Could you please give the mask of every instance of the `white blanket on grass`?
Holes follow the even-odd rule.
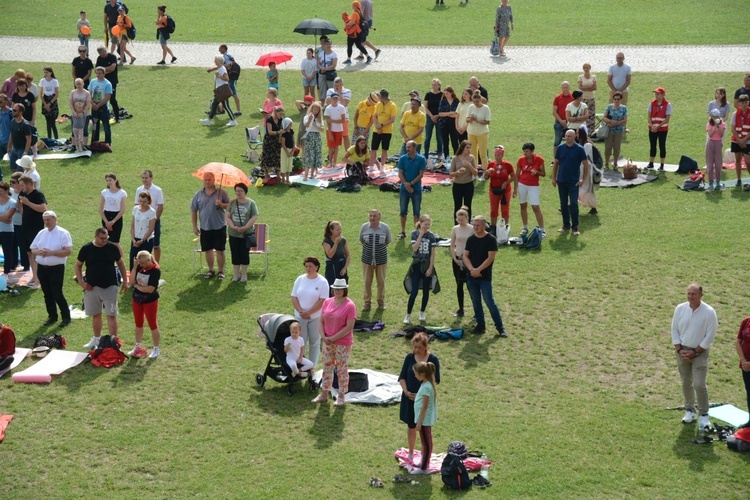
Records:
[[[350,367],[349,372],[356,372],[367,373],[369,390],[360,393],[348,392],[346,398],[347,403],[357,403],[373,405],[382,405],[395,404],[400,402],[401,398],[402,389],[398,381],[399,376],[367,369],[351,369]],[[313,376],[313,381],[320,384],[322,377],[322,370],[317,370]],[[338,391],[332,388],[331,393],[333,397],[337,397]]]

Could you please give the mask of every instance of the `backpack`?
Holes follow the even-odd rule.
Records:
[[[103,366],[107,368],[123,363],[126,358],[125,354],[120,350],[121,340],[115,336],[114,341],[110,335],[103,335],[100,339],[97,349],[91,351],[89,355],[92,364],[99,367]]]
[[[448,488],[456,490],[463,490],[471,487],[471,483],[467,469],[461,458],[457,455],[449,452],[443,461],[441,468],[441,476],[444,483]]]
[[[541,248],[542,238],[541,232],[540,228],[537,226],[521,238],[522,240],[521,248],[524,248],[528,250],[533,250]]]
[[[42,346],[59,349],[64,349],[66,346],[66,341],[64,337],[58,334],[52,334],[54,335],[41,336],[36,339],[33,346],[34,348]]]
[[[229,76],[228,74],[229,80],[236,81],[239,79],[241,71],[241,67],[240,66],[233,58],[232,60],[229,69]]]
[[[128,39],[132,41],[136,38],[136,28],[131,18],[131,27],[126,30],[126,32]]]
[[[699,170],[697,161],[685,155],[681,155],[680,161],[679,161],[677,173],[688,174]]]
[[[703,172],[696,172],[686,178],[681,189],[688,191],[695,190],[703,190],[703,183],[705,175]]]
[[[169,34],[173,34],[176,28],[176,24],[174,20],[171,16],[167,15],[167,24],[166,29]]]
[[[593,163],[598,169],[602,169],[604,165],[603,157],[602,156],[599,150],[596,146],[592,144],[592,159]]]

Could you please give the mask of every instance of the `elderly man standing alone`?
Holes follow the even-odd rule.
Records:
[[[31,252],[37,263],[38,278],[43,292],[48,318],[43,325],[49,326],[57,322],[58,316],[56,306],[59,307],[62,320],[60,327],[68,326],[71,321],[70,310],[63,294],[63,285],[66,260],[72,251],[72,239],[70,233],[57,225],[57,217],[55,212],[47,210],[42,215],[45,227],[36,236],[30,246]]]
[[[709,406],[709,400],[706,383],[708,363],[709,348],[716,335],[718,324],[716,312],[712,307],[702,301],[703,291],[701,286],[694,283],[687,287],[687,301],[678,305],[675,309],[671,327],[672,343],[675,349],[678,368],[682,383],[682,388],[686,412],[681,422],[686,424],[694,422],[696,418],[695,410],[696,396],[698,410],[700,411],[699,428],[704,431],[711,426],[708,414]]]
[[[609,101],[610,103],[614,102],[613,96],[615,92],[620,92],[622,95],[621,105],[627,105],[629,92],[629,86],[631,82],[632,71],[630,66],[624,63],[625,57],[623,52],[618,52],[616,55],[616,64],[611,65],[608,71],[608,78],[607,82],[610,89],[609,96]]]
[[[369,212],[369,221],[360,227],[359,241],[363,244],[361,261],[363,266],[364,282],[364,302],[363,311],[369,311],[371,307],[373,273],[377,281],[377,296],[378,308],[382,310],[386,309],[385,302],[385,278],[388,258],[387,246],[392,240],[391,231],[388,225],[381,222],[381,211],[372,208]]]

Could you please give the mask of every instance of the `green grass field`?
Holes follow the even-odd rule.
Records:
[[[675,0],[658,4],[645,0],[633,0],[626,2],[583,0],[569,4],[538,0],[529,2],[512,2],[515,30],[511,37],[510,45],[620,45],[731,44],[748,43],[740,18],[731,15],[736,9],[736,3],[726,0],[717,0],[699,7],[691,0]],[[302,20],[315,17],[327,19],[342,30],[341,11],[351,11],[350,2],[332,2],[325,0],[311,0],[298,4],[272,4],[258,0],[243,2],[220,0],[208,4],[194,1],[167,4],[168,13],[176,19],[177,29],[172,41],[228,43],[308,43],[292,30]],[[446,0],[445,6],[437,6],[430,0],[407,2],[396,0],[376,0],[374,4],[374,26],[378,29],[370,36],[375,45],[488,45],[492,37],[497,1],[472,0],[468,7],[460,7],[457,0]],[[104,1],[58,0],[51,12],[46,2],[30,0],[24,3],[10,3],[4,7],[4,35],[59,37],[75,37],[80,8],[87,10],[95,35],[101,36]],[[140,40],[153,40],[155,35],[156,4],[145,0],[131,0],[127,3]],[[28,23],[28,12],[37,12],[44,22]]]
[[[358,194],[278,187],[250,191],[271,231],[270,274],[245,285],[195,277],[189,201],[201,184],[189,174],[207,162],[226,160],[248,171],[253,167],[239,158],[246,148],[243,130],[199,125],[210,96],[210,83],[201,69],[124,67],[117,97],[135,117],[112,128],[114,153],[85,160],[38,162],[45,195],[74,240],[74,255],[98,225],[97,206],[105,172],[116,172],[131,198],[144,168],[152,169],[165,194],[162,270],[166,282],[160,304],[162,355],[157,361],[133,360],[109,371],[82,364],[47,385],[14,385],[8,375],[0,380],[0,413],[15,415],[2,444],[0,488],[8,498],[94,497],[329,498],[422,498],[445,495],[439,476],[419,477],[420,485],[391,485],[390,478],[399,471],[391,456],[407,441],[396,407],[311,405],[311,394],[302,386],[289,398],[284,387],[270,380],[262,390],[255,386],[254,374],[264,369],[269,353],[256,337],[256,317],[265,312],[291,312],[289,293],[306,255],[322,256],[320,244],[326,220],[340,219],[353,254],[350,295],[361,306],[362,278],[356,263],[361,251],[355,237],[371,206],[382,209],[384,222],[398,228],[398,196],[367,187]],[[712,349],[709,379],[711,401],[727,401],[745,409],[733,340],[748,301],[741,256],[750,239],[743,227],[750,195],[732,189],[711,195],[678,191],[682,177],[671,174],[635,190],[600,189],[598,217],[582,217],[581,237],[558,236],[557,195],[547,181],[541,191],[549,236],[538,253],[505,248],[498,253],[494,274],[495,292],[510,338],[465,335],[461,341],[432,344],[444,367],[439,391],[440,418],[433,432],[437,452],[457,438],[492,458],[491,489],[470,495],[573,498],[709,496],[738,499],[745,495],[748,458],[729,452],[722,443],[702,447],[691,443],[696,428],[680,425],[681,413],[662,410],[683,403],[668,333],[673,310],[689,281],[701,282],[720,319],[720,331]],[[719,84],[734,89],[739,74],[665,75],[638,73],[631,90],[631,131],[622,153],[640,160],[647,156],[645,109],[653,87],[663,84],[674,97],[668,160],[675,163],[683,152],[702,161],[706,104]],[[492,100],[491,143],[504,143],[510,159],[519,157],[522,143],[531,140],[546,159],[551,155],[552,127],[548,106],[563,79],[575,79],[575,74],[525,75],[484,75]],[[405,242],[391,245],[384,333],[356,334],[351,365],[398,373],[409,344],[387,336],[401,327],[407,297],[401,285],[411,254]],[[0,320],[13,326],[22,347],[47,332],[41,291],[25,290],[19,298],[0,295]],[[412,87],[426,89],[432,76],[460,87],[470,74],[381,74],[375,82],[370,75],[354,73],[346,78],[356,100],[375,88],[388,87],[399,105]],[[444,291],[430,300],[428,322],[453,324],[456,299],[447,251],[436,260]],[[450,189],[438,187],[424,198],[423,211],[433,216],[435,232],[447,236],[453,221]],[[261,105],[263,73],[247,69],[239,86],[246,112]],[[79,350],[91,335],[90,321],[80,319],[64,331],[70,349]],[[120,331],[128,351],[133,341],[129,297],[121,302]],[[282,100],[298,97],[297,79],[282,75]],[[474,213],[487,213],[486,185],[478,184]],[[0,63],[0,75],[20,67],[39,73],[43,64]],[[81,290],[69,279],[64,290],[71,303],[81,300]],[[244,127],[259,123],[260,115],[248,113],[239,120]],[[367,486],[373,474],[388,483],[383,491]],[[521,228],[516,205],[510,218],[514,233]]]

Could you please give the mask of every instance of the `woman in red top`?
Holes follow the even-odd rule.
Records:
[[[656,154],[657,141],[658,141],[660,157],[660,165],[659,170],[663,172],[666,154],[666,142],[668,131],[668,125],[671,117],[672,111],[671,103],[665,99],[665,91],[663,87],[659,87],[653,91],[655,98],[649,105],[647,109],[648,114],[647,119],[649,128],[650,156],[648,167],[650,169],[654,169],[654,162]]]
[[[740,366],[746,391],[748,409],[750,412],[750,317],[746,317],[741,323],[737,337],[736,348],[739,356]],[[750,419],[748,422],[740,426],[740,428],[750,427]]]
[[[504,146],[499,145],[494,148],[495,160],[489,162],[487,168],[484,173],[484,178],[490,180],[489,193],[491,226],[490,231],[495,234],[498,215],[498,207],[501,207],[502,218],[508,223],[510,214],[509,210],[510,204],[510,200],[513,195],[513,187],[515,176],[513,166],[510,162],[504,161]]]

